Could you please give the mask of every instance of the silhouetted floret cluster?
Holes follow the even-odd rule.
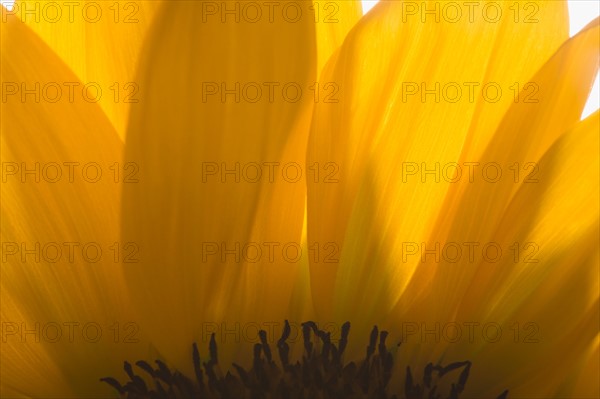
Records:
[[[264,330],[259,331],[260,342],[254,345],[253,366],[248,370],[234,363],[234,372],[227,371],[224,375],[219,367],[217,345],[213,333],[209,345],[209,361],[201,362],[197,344],[193,344],[192,357],[195,373],[194,378],[189,378],[177,371],[171,371],[164,362],[156,359],[154,367],[146,361],[136,361],[136,366],[148,375],[146,381],[135,373],[130,363],[124,362],[124,370],[130,379],[123,385],[111,377],[100,379],[113,387],[126,399],[325,399],[458,399],[468,380],[471,365],[470,361],[456,362],[444,367],[430,363],[425,367],[422,382],[416,382],[409,367],[407,367],[403,394],[389,392],[389,388],[394,361],[386,343],[388,333],[373,327],[365,357],[362,361],[344,364],[343,355],[348,342],[350,323],[346,321],[341,330],[341,337],[337,345],[331,342],[330,333],[318,329],[316,324],[310,321],[302,324],[304,352],[301,360],[291,364],[289,356],[290,348],[287,342],[291,331],[289,324],[286,320],[282,335],[276,345],[279,362],[274,361],[273,353]],[[445,393],[439,392],[437,383],[450,372],[461,369],[458,380],[450,384],[450,391]],[[505,391],[497,399],[506,399],[509,391]],[[146,383],[151,380],[151,387]]]

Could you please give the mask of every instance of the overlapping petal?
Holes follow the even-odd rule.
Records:
[[[139,101],[144,89],[134,80],[140,49],[161,1],[157,0],[135,0],[97,1],[57,2],[49,0],[17,0],[10,11],[3,11],[3,20],[7,14],[17,16],[36,32],[49,46],[75,73],[83,85],[88,84],[101,89],[99,103],[123,140],[130,105]]]
[[[510,87],[517,83],[522,87],[568,36],[565,2],[536,2],[538,23],[524,23],[507,16],[494,24],[482,17],[436,22],[435,16],[411,13],[404,2],[381,2],[349,34],[337,58],[328,65],[322,79],[336,81],[341,88],[341,102],[331,109],[322,105],[316,106],[308,155],[309,162],[332,162],[340,167],[340,184],[308,184],[308,244],[334,241],[340,248],[340,265],[311,263],[311,280],[314,299],[321,318],[347,319],[357,312],[365,317],[365,326],[372,324],[379,315],[389,312],[401,297],[417,267],[417,261],[402,262],[403,242],[425,242],[439,226],[433,223],[447,212],[442,206],[451,184],[432,175],[425,179],[426,171],[460,160],[462,156],[480,156],[514,100]],[[503,95],[497,98],[484,89],[485,85],[502,87]],[[440,2],[424,2],[421,6],[429,10],[441,6]],[[417,285],[426,286],[427,279],[414,279]],[[418,168],[419,174],[411,174],[411,168]],[[535,42],[535,46],[522,45]]]
[[[115,182],[110,167],[121,162],[122,143],[98,104],[77,98],[70,102],[68,95],[55,102],[50,101],[34,89],[53,82],[81,82],[28,27],[12,16],[2,24],[2,52],[1,65],[3,92],[1,129],[2,173],[2,216],[1,220],[2,254],[1,284],[3,339],[1,359],[2,395],[20,394],[37,397],[57,396],[78,398],[110,394],[111,390],[97,382],[99,378],[112,373],[114,366],[130,356],[141,356],[140,345],[123,343],[123,335],[114,343],[110,329],[116,322],[123,324],[133,320],[129,310],[119,263],[110,249],[118,240],[120,184]],[[98,325],[104,334],[95,342]],[[23,86],[33,92],[22,96]],[[84,333],[83,327],[92,324]]]
[[[234,322],[263,321],[282,322],[286,315],[299,263],[293,250],[301,243],[306,188],[303,182],[306,145],[314,94],[308,87],[314,84],[316,55],[314,19],[303,17],[291,24],[278,11],[287,7],[310,7],[310,2],[281,3],[271,22],[266,17],[253,23],[204,12],[209,2],[177,1],[160,10],[164,16],[152,31],[138,81],[145,86],[145,97],[133,108],[128,133],[125,158],[140,165],[140,183],[125,187],[123,199],[123,240],[139,242],[142,262],[127,269],[129,288],[144,319],[160,352],[181,370],[189,370],[189,341],[206,342],[206,326],[228,321],[227,328],[235,330]],[[222,345],[223,364],[230,364],[231,353],[237,345]],[[282,259],[282,249],[287,244],[291,247],[288,260]],[[181,67],[173,74],[173,63]]]
[[[512,105],[499,127],[485,152],[477,159],[468,159],[483,165],[496,164],[503,174],[502,178],[483,178],[481,170],[473,180],[465,178],[452,185],[443,205],[444,212],[436,222],[436,231],[427,240],[440,243],[455,242],[459,243],[476,242],[486,243],[498,238],[498,227],[512,198],[521,185],[527,185],[537,181],[540,168],[537,162],[557,138],[574,127],[578,122],[598,69],[598,19],[594,24],[564,44],[531,79],[540,87],[538,102],[532,103],[520,102]],[[449,314],[462,299],[465,287],[471,283],[475,267],[457,269],[437,267],[432,270],[423,268],[415,274],[415,281],[427,281],[427,292],[443,290],[447,293],[446,300],[432,311],[437,311],[441,314]],[[476,258],[471,263],[475,265],[484,260],[481,251],[476,251]],[[413,299],[418,294],[417,288],[408,295]]]
[[[564,44],[532,79],[540,85],[539,103],[512,105],[479,162],[497,162],[508,175],[493,184],[483,179],[454,184],[446,199],[445,212],[437,223],[436,233],[429,238],[429,250],[438,242],[442,247],[451,242],[463,247],[463,255],[458,263],[432,254],[421,264],[390,317],[390,323],[400,326],[402,322],[417,320],[433,329],[436,324],[458,323],[466,334],[468,323],[494,323],[504,329],[504,341],[493,344],[481,337],[475,342],[449,345],[445,338],[419,348],[412,346],[406,354],[410,362],[421,363],[431,359],[452,359],[467,352],[481,364],[493,364],[494,373],[481,369],[473,373],[474,380],[482,382],[471,389],[491,395],[509,386],[519,396],[543,395],[554,397],[573,395],[574,382],[581,371],[577,365],[597,334],[598,286],[594,276],[597,270],[598,202],[598,113],[583,122],[578,122],[598,67],[598,20]],[[493,251],[491,262],[481,248],[489,243],[503,251],[500,262]],[[518,179],[507,166],[517,164],[521,172],[529,162],[532,167]],[[465,242],[477,244],[472,259],[467,259]],[[539,369],[539,359],[556,366],[546,373]],[[508,335],[521,334],[517,342],[506,341]],[[589,386],[576,392],[590,392]],[[515,363],[523,368],[515,372]],[[560,352],[568,346],[569,353]]]
[[[317,0],[313,0],[313,4],[311,10],[314,14],[316,25],[317,51],[317,74],[321,71],[331,56],[339,47],[343,42],[348,33],[358,21],[362,15],[362,10],[360,1],[354,0],[344,0],[321,2]]]
[[[495,343],[496,330],[489,334],[489,341],[481,336],[478,328],[476,339],[471,342],[462,339],[459,344],[449,345],[443,338],[437,343],[437,352],[420,349],[419,361],[441,355],[447,359],[470,353],[472,362],[493,366],[494,374],[483,369],[474,369],[471,392],[492,394],[510,386],[514,397],[546,396],[551,397],[579,397],[585,390],[574,392],[573,385],[582,371],[578,365],[598,334],[598,319],[597,247],[599,206],[598,180],[600,167],[597,149],[599,144],[599,121],[597,113],[558,140],[539,161],[539,183],[522,185],[509,206],[491,241],[504,250],[503,256],[494,262],[482,260],[473,265],[444,265],[459,274],[466,269],[475,269],[470,285],[462,291],[461,300],[454,313],[448,312],[445,319],[440,311],[437,321],[459,322],[466,336],[465,323],[477,321],[481,325],[492,323],[502,327],[502,339]],[[446,292],[429,312],[434,313],[452,300],[450,293]],[[449,276],[441,273],[432,282],[434,291],[439,293],[440,280]],[[435,318],[428,315],[421,318],[433,326]],[[588,377],[587,388],[588,393],[594,384]],[[540,370],[540,363],[554,366]]]

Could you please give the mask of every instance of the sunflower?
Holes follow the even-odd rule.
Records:
[[[141,385],[193,393],[205,379],[216,398],[233,388],[288,397],[297,388],[309,397],[330,397],[334,379],[345,396],[398,397],[499,397],[532,398],[599,397],[598,246],[599,112],[579,120],[598,68],[599,20],[569,39],[566,1],[471,2],[463,3],[383,1],[361,18],[359,1],[291,2],[136,1],[60,3],[49,1],[18,1],[12,11],[2,8],[2,144],[1,397],[134,397]],[[321,391],[302,391],[301,375],[308,375]]]

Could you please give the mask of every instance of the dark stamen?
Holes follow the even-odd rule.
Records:
[[[201,368],[201,364],[200,357],[197,345],[195,342],[193,345],[193,362],[196,379],[197,382],[200,387],[203,387],[204,383],[203,382],[203,373]]]
[[[267,341],[267,336],[265,331],[264,330],[260,330],[259,332],[259,336],[262,344],[262,348],[268,361],[270,362],[272,361],[272,357],[270,347]]]
[[[465,389],[470,373],[471,361],[457,362],[445,366],[428,363],[424,369],[422,384],[416,382],[410,368],[406,368],[404,396],[390,392],[389,384],[392,374],[394,355],[386,346],[388,331],[379,331],[376,326],[372,329],[364,360],[344,364],[343,355],[348,343],[350,323],[346,322],[342,327],[340,340],[336,343],[332,342],[331,333],[317,329],[316,323],[310,321],[302,324],[302,331],[305,353],[300,361],[292,364],[289,358],[290,347],[287,341],[292,330],[286,320],[281,338],[277,342],[279,364],[274,361],[266,332],[259,331],[260,343],[255,344],[252,368],[248,370],[234,363],[235,374],[227,371],[224,377],[218,365],[217,344],[213,333],[209,345],[209,360],[202,363],[197,345],[192,344],[192,360],[194,368],[195,381],[175,370],[171,371],[163,361],[156,360],[157,369],[145,361],[139,361],[134,364],[145,372],[146,380],[154,383],[155,389],[149,389],[144,379],[136,375],[131,364],[124,361],[124,370],[129,380],[124,386],[112,377],[99,379],[115,389],[125,399],[168,399],[191,398],[214,399],[246,398],[253,399],[274,398],[291,399],[308,397],[312,398],[423,399],[445,398],[458,399]],[[438,380],[458,369],[462,370],[445,395],[438,391]],[[496,399],[507,399],[509,391],[505,391]],[[312,351],[316,345],[321,345],[321,350]],[[204,375],[208,376],[208,383],[204,384]],[[316,338],[312,339],[311,330]]]

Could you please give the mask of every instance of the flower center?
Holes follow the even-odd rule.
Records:
[[[415,382],[410,367],[407,367],[404,394],[390,392],[390,384],[394,362],[393,356],[386,346],[387,331],[379,331],[376,325],[372,330],[365,358],[357,362],[344,363],[343,355],[347,345],[350,328],[350,322],[343,323],[341,337],[337,344],[333,343],[329,332],[318,329],[316,323],[309,321],[302,324],[302,332],[305,352],[301,361],[290,362],[288,340],[291,330],[287,320],[281,338],[277,341],[278,363],[274,359],[265,330],[259,332],[260,343],[254,345],[253,366],[247,370],[234,363],[235,374],[228,371],[224,376],[219,366],[216,340],[213,332],[209,345],[210,359],[206,362],[201,362],[197,344],[193,344],[192,355],[195,375],[192,379],[176,371],[171,371],[163,361],[156,360],[156,368],[145,361],[136,361],[136,366],[148,375],[146,380],[135,374],[130,362],[124,362],[124,369],[130,380],[123,385],[111,377],[100,379],[110,385],[126,399],[161,399],[194,398],[227,399],[236,398],[365,398],[390,399],[403,397],[407,399],[443,398],[458,399],[468,380],[471,362],[456,362],[444,367],[430,363],[425,367],[421,383]],[[444,376],[461,369],[456,382],[450,384],[450,390],[446,395],[438,391],[438,384]],[[497,399],[506,399],[509,391],[504,391]]]

